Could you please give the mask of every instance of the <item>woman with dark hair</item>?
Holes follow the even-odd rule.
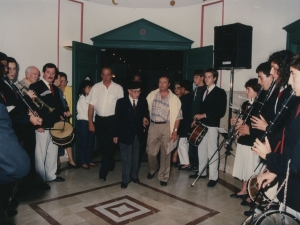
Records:
[[[77,128],[79,140],[79,154],[80,164],[83,169],[88,170],[92,167],[98,167],[98,165],[94,164],[92,161],[92,149],[94,141],[95,135],[93,132],[89,131],[88,126],[88,109],[89,105],[86,101],[86,99],[89,94],[91,89],[94,84],[93,82],[88,79],[90,78],[87,78],[80,84],[79,89],[79,99],[77,103]]]
[[[242,187],[240,191],[234,194],[231,194],[230,197],[235,198],[242,198],[243,200],[240,204],[246,206],[250,204],[251,201],[249,197],[247,199],[247,192],[246,188],[247,182],[254,172],[256,168],[260,161],[259,157],[251,152],[251,147],[255,138],[250,135],[241,136],[238,138],[238,142],[236,150],[236,155],[234,163],[233,172],[232,176],[236,177],[242,181]],[[260,88],[257,78],[252,78],[245,83],[246,93],[247,97],[249,100],[244,102],[241,108],[244,113],[245,117],[248,110],[253,103],[255,99]],[[231,118],[231,125],[235,125],[237,130],[242,123],[245,118],[241,119],[236,123],[236,118]],[[250,126],[250,120],[245,122]],[[262,166],[256,170],[259,172]]]

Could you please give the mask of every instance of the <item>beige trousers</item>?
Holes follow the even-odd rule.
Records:
[[[158,178],[161,181],[167,182],[169,178],[170,172],[170,164],[171,154],[167,154],[166,152],[167,148],[167,145],[170,140],[170,123],[160,124],[151,123],[149,129],[148,133],[147,146],[146,151],[148,155],[148,161],[150,170],[150,174],[154,174],[158,169],[159,167]],[[156,157],[159,151],[160,149],[160,167],[158,163],[157,157]]]

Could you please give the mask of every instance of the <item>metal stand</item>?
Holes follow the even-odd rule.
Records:
[[[229,106],[232,105],[233,101],[233,93],[234,75],[234,67],[231,67],[230,80],[230,84],[229,101]],[[232,140],[230,140],[229,143],[227,143],[225,155],[225,161],[224,168],[223,172],[225,173],[226,172],[227,160],[228,156],[232,155],[235,156],[230,152],[233,150],[231,146],[232,144]],[[229,107],[228,120],[228,131],[231,125],[230,122],[230,120],[232,117],[232,109],[233,108]]]
[[[223,147],[228,148],[228,142],[229,144],[231,139],[232,141],[232,136],[229,136],[225,138],[225,137],[223,134],[224,138],[223,140],[214,153],[208,161],[204,168],[202,170],[199,174],[197,178],[195,180],[191,185],[192,188],[203,173],[205,170],[209,165],[211,161],[217,152],[221,150],[222,148]],[[220,160],[224,156],[226,157],[228,153],[227,154],[227,149],[225,153],[223,154],[225,155],[220,156],[218,160]],[[231,154],[230,151],[229,153]]]

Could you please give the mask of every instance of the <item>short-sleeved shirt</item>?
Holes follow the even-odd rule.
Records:
[[[124,95],[123,88],[119,85],[115,83],[112,81],[108,88],[104,85],[102,81],[93,86],[86,100],[87,103],[93,105],[96,113],[99,116],[107,117],[115,114],[115,108],[117,100],[123,97]]]

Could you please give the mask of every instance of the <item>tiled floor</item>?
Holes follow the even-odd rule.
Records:
[[[206,186],[208,179],[199,179],[195,186],[191,187],[192,180],[188,176],[192,172],[184,171],[180,171],[173,167],[170,178],[166,187],[160,186],[157,176],[150,180],[146,178],[148,171],[148,166],[147,162],[143,162],[139,173],[140,184],[130,183],[127,189],[120,189],[121,173],[121,163],[117,161],[115,170],[107,175],[107,181],[100,181],[98,178],[98,168],[93,168],[89,171],[81,169],[65,169],[61,174],[67,181],[60,183],[50,182],[51,188],[49,191],[34,191],[30,192],[29,196],[23,198],[18,208],[18,215],[14,217],[8,222],[3,224],[33,225],[52,224],[104,225],[109,224],[129,224],[142,225],[146,224],[157,225],[198,224],[205,225],[228,224],[241,224],[246,218],[242,213],[249,208],[240,205],[241,199],[233,199],[228,196],[242,184],[229,174],[219,173],[219,182],[213,189]]]

